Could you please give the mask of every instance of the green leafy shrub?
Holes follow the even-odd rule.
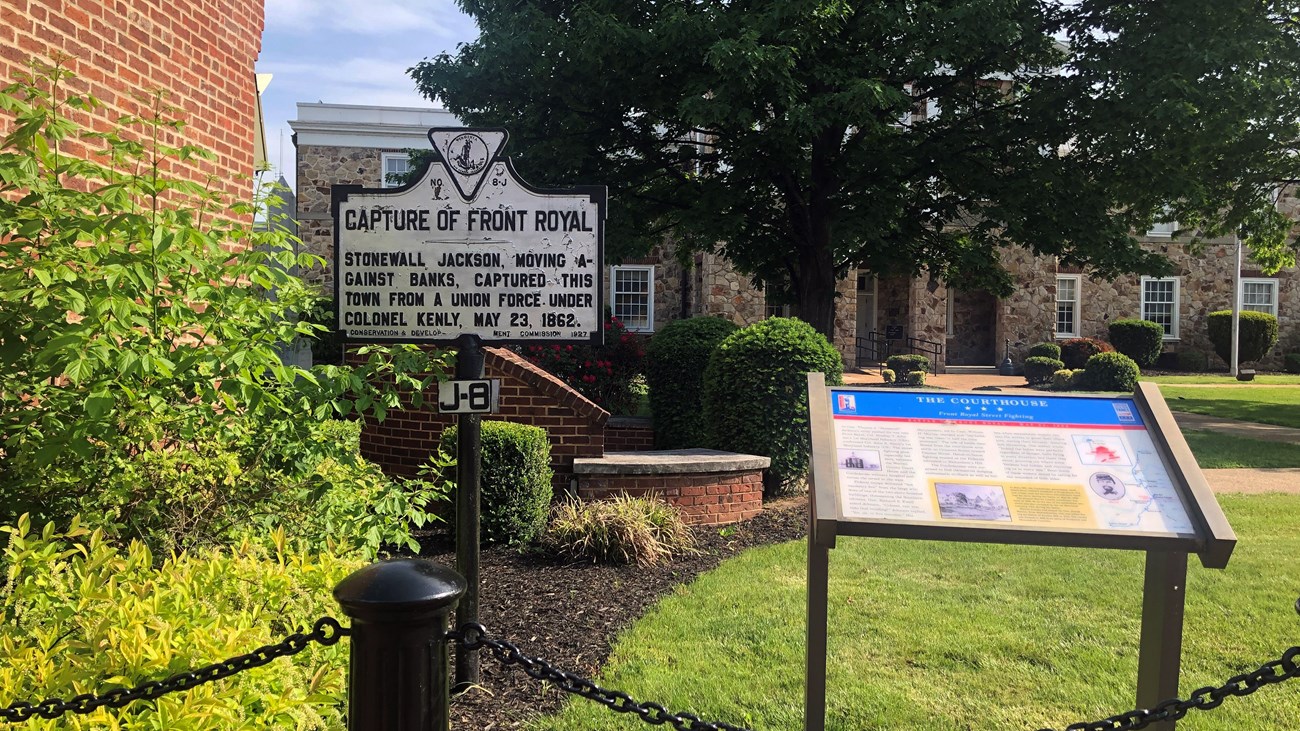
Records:
[[[289,271],[320,265],[319,257],[295,253],[292,237],[280,225],[250,226],[255,204],[228,205],[201,184],[171,179],[159,173],[211,155],[193,146],[171,147],[161,142],[181,125],[157,96],[147,118],[127,118],[124,127],[102,134],[81,131],[73,121],[100,106],[92,97],[63,97],[67,70],[36,67],[35,76],[0,93],[6,135],[0,143],[0,377],[0,524],[29,511],[40,520],[66,521],[77,510],[126,539],[144,536],[159,546],[156,518],[169,513],[210,536],[224,532],[220,524],[242,524],[282,510],[281,488],[306,480],[322,456],[310,430],[314,422],[364,411],[378,420],[402,403],[402,391],[415,406],[447,358],[412,346],[363,347],[364,366],[303,369],[282,364],[278,352],[322,329],[292,315],[312,308],[315,292]],[[72,144],[102,150],[103,163],[77,159],[62,151]]]
[[[646,347],[646,375],[649,385],[656,449],[669,449],[699,447],[707,444],[708,432],[700,406],[702,398],[704,372],[710,356],[719,343],[738,328],[733,322],[720,317],[695,317],[671,322],[653,336]]]
[[[929,358],[923,355],[917,354],[902,354],[898,355],[890,356],[886,361],[887,368],[896,372],[900,378],[904,377],[907,373],[915,371],[928,371],[932,368]]]
[[[1032,346],[1027,353],[1027,357],[1042,357],[1060,361],[1062,353],[1062,347],[1056,343],[1042,342]]]
[[[1133,319],[1121,319],[1113,321],[1108,325],[1109,339],[1115,350],[1129,357],[1140,367],[1147,368],[1154,366],[1163,350],[1164,329],[1158,324],[1147,320]]]
[[[1059,360],[1046,357],[1037,356],[1025,358],[1024,366],[1024,374],[1029,384],[1034,385],[1049,383],[1052,379],[1054,373],[1065,368],[1065,364]]]
[[[1300,352],[1293,352],[1291,353],[1287,353],[1284,358],[1284,368],[1287,373],[1300,373]]]
[[[550,446],[546,432],[539,427],[503,421],[484,421],[481,425],[482,460],[480,478],[480,538],[483,543],[523,544],[532,541],[543,528],[552,499]],[[455,452],[458,429],[454,424],[443,432],[442,443],[446,452]],[[456,487],[451,485],[449,498],[454,504]]]
[[[601,563],[635,564],[644,566],[657,565],[675,556],[694,553],[696,540],[676,508],[661,500],[626,496],[616,496],[610,499],[586,502],[568,501],[557,504],[540,539],[541,548],[567,560],[588,560]]]
[[[619,319],[610,315],[604,325],[604,343],[599,345],[535,345],[523,347],[522,353],[524,357],[556,376],[595,403],[613,414],[631,414],[639,401],[634,381],[645,370],[645,351],[640,338],[629,332]]]
[[[0,589],[0,704],[131,686],[216,662],[280,640],[298,628],[309,629],[317,618],[340,614],[331,589],[363,562],[331,552],[303,553],[279,536],[269,551],[246,541],[222,550],[197,550],[157,560],[143,543],[115,546],[100,532],[89,532],[75,521],[61,534],[50,525],[36,533],[26,517],[0,530],[8,534],[3,560],[8,580]],[[83,716],[29,721],[23,728],[157,728],[215,731],[237,728],[287,728],[341,731],[345,728],[347,642],[327,647],[314,643],[301,653],[220,681],[115,709],[105,707]]]
[[[919,370],[907,372],[904,376],[906,385],[913,387],[920,387],[925,385],[927,373]]]
[[[1094,354],[1087,362],[1083,377],[1085,385],[1088,390],[1131,392],[1135,387],[1140,375],[1140,368],[1133,359],[1119,352]]]
[[[1177,361],[1177,366],[1180,371],[1198,373],[1208,370],[1208,356],[1202,351],[1194,349],[1185,349],[1178,351],[1176,355]]]
[[[1069,369],[1062,369],[1056,371],[1052,374],[1050,388],[1054,391],[1068,391],[1072,389],[1074,378],[1074,372]]]
[[[806,323],[796,319],[776,317],[764,320],[734,333],[721,342],[711,357],[705,373],[704,400],[705,421],[711,426],[712,447],[723,450],[771,457],[771,465],[765,477],[765,491],[772,495],[798,487],[806,476],[810,446],[806,373],[816,371],[826,374],[827,384],[841,385],[843,365],[839,354],[826,338]]]
[[[1064,341],[1061,345],[1061,353],[1059,357],[1068,369],[1081,369],[1092,355],[1103,352],[1114,352],[1114,347],[1107,342],[1091,338],[1075,338]]]
[[[882,379],[884,383],[891,384],[895,383],[897,377],[894,370],[887,368],[881,371]]]
[[[1276,317],[1268,313],[1246,310],[1241,310],[1239,314],[1238,363],[1248,363],[1260,360],[1271,350],[1278,340],[1278,322]],[[1209,313],[1207,320],[1208,335],[1216,354],[1226,362],[1231,360],[1231,351],[1232,310],[1222,310]]]

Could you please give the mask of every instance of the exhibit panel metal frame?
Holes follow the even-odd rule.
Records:
[[[1193,533],[1159,533],[1097,529],[1070,529],[1023,526],[952,524],[937,521],[846,518],[842,507],[832,402],[835,393],[879,394],[883,392],[932,394],[936,391],[826,386],[824,373],[809,373],[808,396],[811,435],[805,731],[825,731],[827,613],[829,594],[829,556],[839,536],[900,538],[1146,551],[1146,558],[1137,691],[1138,707],[1148,707],[1177,696],[1188,553],[1196,553],[1205,568],[1225,568],[1237,539],[1187,445],[1156,385],[1140,382],[1131,397],[1193,527]],[[1097,399],[1114,397],[1044,394],[1043,399]],[[989,392],[942,392],[946,396],[991,397]],[[1173,730],[1173,721],[1151,725],[1161,731]]]

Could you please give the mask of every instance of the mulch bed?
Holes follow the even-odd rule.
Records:
[[[791,498],[769,503],[759,516],[725,530],[716,525],[695,530],[700,552],[657,567],[619,566],[567,563],[502,547],[485,548],[481,554],[480,620],[491,637],[515,643],[523,653],[546,660],[562,670],[590,677],[596,674],[609,655],[616,636],[644,614],[649,607],[675,587],[716,566],[722,560],[748,548],[806,537],[806,498]],[[482,684],[454,697],[451,708],[453,729],[512,729],[522,727],[528,718],[557,711],[567,698],[551,685],[532,679],[516,667],[503,668],[486,651],[482,655]],[[434,535],[424,555],[454,568],[454,551]]]

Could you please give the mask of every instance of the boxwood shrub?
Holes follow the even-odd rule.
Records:
[[[1162,326],[1154,322],[1138,319],[1119,319],[1111,322],[1108,327],[1110,341],[1116,350],[1132,359],[1139,367],[1146,368],[1154,366],[1162,352],[1164,332]]]
[[[1206,354],[1202,351],[1194,349],[1187,349],[1176,352],[1177,366],[1180,371],[1198,373],[1208,370],[1208,359]]]
[[[1284,368],[1286,372],[1295,374],[1300,373],[1300,352],[1294,352],[1290,353],[1287,353],[1284,358]]]
[[[923,370],[916,370],[905,373],[905,380],[907,386],[914,387],[921,387],[925,385],[927,372]]]
[[[887,368],[895,372],[901,381],[907,373],[914,371],[928,371],[932,368],[929,358],[919,354],[902,354],[890,356],[886,362]]]
[[[1107,342],[1091,338],[1075,338],[1062,342],[1061,347],[1061,353],[1060,358],[1069,369],[1082,369],[1091,356],[1103,352],[1113,352],[1114,348]]]
[[[1074,377],[1074,371],[1070,369],[1061,369],[1052,374],[1050,386],[1052,391],[1069,391],[1073,387]]]
[[[721,317],[707,316],[673,321],[653,336],[646,348],[646,377],[648,382],[656,449],[669,449],[701,447],[707,443],[708,433],[701,407],[704,373],[710,355],[720,342],[738,328],[734,323]]]
[[[1245,310],[1240,311],[1238,363],[1247,363],[1260,360],[1271,350],[1278,340],[1278,322],[1276,317],[1267,313]],[[1221,310],[1209,313],[1207,320],[1208,335],[1217,355],[1226,362],[1230,362],[1231,350],[1232,310]]]
[[[1027,357],[1024,363],[1024,375],[1029,384],[1036,385],[1049,383],[1052,379],[1054,372],[1065,369],[1065,365],[1061,360],[1040,356]]]
[[[1027,353],[1027,357],[1042,357],[1057,360],[1061,360],[1062,350],[1061,346],[1055,343],[1047,342],[1041,342],[1032,346]]]
[[[480,483],[480,526],[482,543],[522,544],[533,540],[544,527],[549,510],[552,496],[550,457],[550,446],[546,432],[539,427],[503,421],[483,421],[481,434],[482,460]],[[452,454],[456,452],[457,427],[453,425],[444,431],[442,441],[443,449]],[[457,487],[452,486],[450,498],[454,506]]]
[[[843,364],[840,355],[825,337],[805,322],[792,318],[771,318],[732,333],[714,350],[705,373],[703,408],[711,431],[711,444],[715,449],[768,456],[772,463],[765,476],[765,492],[772,496],[801,487],[806,476],[810,446],[806,374],[815,370],[826,374],[827,384],[842,385]]]
[[[1084,387],[1090,390],[1130,392],[1135,388],[1141,369],[1134,360],[1121,352],[1095,354],[1088,360],[1083,374]]]

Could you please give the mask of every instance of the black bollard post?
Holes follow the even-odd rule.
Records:
[[[455,571],[428,560],[402,559],[375,563],[355,572],[336,585],[333,595],[352,622],[348,691],[348,731],[449,731],[449,656],[447,644],[448,617],[465,588],[465,581]]]

